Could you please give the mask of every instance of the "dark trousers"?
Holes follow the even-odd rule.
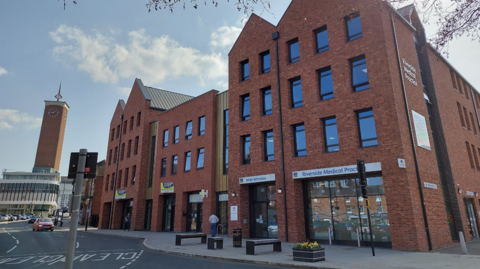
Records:
[[[124,231],[126,230],[130,231],[130,222],[127,221],[125,222]]]
[[[216,235],[216,223],[211,223],[211,227],[210,228],[212,236],[213,237],[217,236]]]

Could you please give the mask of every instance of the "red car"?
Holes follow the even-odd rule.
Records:
[[[33,231],[37,231],[48,230],[53,231],[54,229],[54,224],[51,219],[47,218],[40,218],[36,220],[36,221],[33,225]]]

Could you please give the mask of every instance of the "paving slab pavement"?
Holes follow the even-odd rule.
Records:
[[[359,269],[363,268],[374,269],[419,269],[436,268],[475,269],[480,268],[480,256],[470,255],[447,254],[439,252],[407,252],[381,248],[376,248],[376,256],[372,258],[371,247],[357,247],[334,245],[322,245],[326,250],[326,260],[314,263],[293,262],[292,243],[282,243],[282,252],[273,252],[273,245],[259,246],[255,248],[256,255],[246,255],[246,244],[244,238],[242,248],[234,248],[232,238],[224,236],[224,249],[214,250],[208,250],[206,244],[200,244],[200,238],[182,239],[182,246],[175,246],[175,233],[134,231],[112,230],[100,230],[90,227],[87,232],[109,235],[145,239],[143,244],[148,249],[159,252],[193,257],[249,263],[280,266],[291,268],[349,268]],[[79,231],[84,232],[84,227],[79,226]]]

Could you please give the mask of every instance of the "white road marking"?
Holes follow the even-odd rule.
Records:
[[[6,252],[7,253],[8,253],[15,249],[17,246],[14,246],[13,248]]]
[[[79,248],[79,242],[76,242],[76,248]]]
[[[16,243],[19,244],[19,240],[16,240]]]
[[[16,240],[16,239],[13,235],[12,238]]]

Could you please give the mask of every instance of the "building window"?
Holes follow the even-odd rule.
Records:
[[[373,111],[372,109],[368,109],[370,110],[358,111],[357,114],[360,137],[360,143],[361,147],[365,147],[376,146],[378,145],[376,130]]]
[[[121,148],[121,156],[120,160],[123,161],[124,159],[125,145],[125,143],[122,143]]]
[[[184,171],[188,172],[189,170],[190,172],[191,162],[191,152],[186,152],[185,155],[185,167]]]
[[[108,164],[111,165],[112,157],[112,149],[110,149],[109,152],[109,157],[108,161],[109,159]]]
[[[111,134],[111,141],[115,140],[114,139],[115,133],[115,128],[113,128]]]
[[[472,169],[475,169],[474,160],[473,162],[472,154],[470,150],[470,144],[468,142],[464,142],[466,143],[466,147],[470,163]]]
[[[354,91],[360,91],[365,90],[370,88],[369,83],[367,67],[366,60],[364,55],[360,56],[352,59],[350,59],[352,75],[352,85],[354,89]]]
[[[452,83],[454,90],[457,90],[456,83],[455,72],[454,74],[453,70],[450,70]]]
[[[127,157],[128,158],[132,157],[131,156],[131,150],[132,142],[131,138],[128,142]]]
[[[346,208],[346,212],[348,213],[352,213],[352,210],[350,205],[347,205]]]
[[[244,81],[248,80],[249,78],[249,62],[250,61],[246,60],[242,62],[241,63],[241,80]]]
[[[131,116],[130,121],[130,131],[134,130],[133,129],[134,123],[134,116]]]
[[[265,161],[273,161],[274,159],[274,142],[273,131],[271,130],[269,131],[265,131],[264,134],[264,140],[265,150],[264,148],[265,156]]]
[[[123,126],[123,134],[126,134],[127,128],[128,125],[127,120],[125,120]]]
[[[118,181],[116,187],[117,191],[119,189],[121,189],[122,182],[122,178],[123,172],[121,169],[118,174]]]
[[[261,60],[261,74],[270,72],[271,69],[270,68],[271,63],[270,62],[270,53],[271,52],[267,51],[260,54]]]
[[[229,160],[228,156],[229,152],[229,111],[228,109],[224,111],[224,146],[223,169],[223,173],[224,175],[228,175],[228,166]]]
[[[474,118],[472,113],[470,111],[470,117],[472,124],[472,128],[475,134],[476,136],[477,134],[477,130]]]
[[[164,130],[163,135],[163,147],[167,147],[168,145],[168,140],[169,130],[167,129],[168,130]]]
[[[324,126],[325,142],[325,146],[326,152],[334,152],[339,151],[339,140],[337,128],[337,122],[335,117],[331,117],[333,118],[328,118],[323,120]]]
[[[110,190],[113,190],[114,188],[114,183],[116,179],[115,177],[115,173],[112,173],[110,188]]]
[[[471,145],[473,155],[475,163],[477,170],[480,170],[480,168],[479,161],[477,157],[477,153],[475,149],[475,146],[473,145]]]
[[[383,213],[383,209],[382,205],[377,205],[377,213]]]
[[[465,128],[465,123],[462,112],[462,108],[460,104],[457,102],[457,106],[459,114],[461,121],[462,126]]]
[[[178,159],[178,155],[176,155],[172,157],[172,175],[176,175],[177,173]]]
[[[248,94],[241,97],[242,99],[242,121],[245,121],[250,119],[250,98]]]
[[[320,92],[320,98],[321,100],[325,100],[330,99],[334,97],[333,90],[333,84],[331,68],[330,67],[326,67],[319,70],[318,71],[319,80]]]
[[[471,131],[470,122],[468,119],[468,115],[467,111],[465,107],[463,107],[464,114],[465,118],[465,121],[469,131]]]
[[[195,168],[199,169],[204,167],[204,148],[200,148],[202,149],[198,149],[197,167]]]
[[[316,39],[316,51],[317,53],[325,51],[329,49],[329,44],[328,35],[327,26],[325,25],[315,31]]]
[[[346,197],[345,199],[346,203],[350,203],[350,197]]]
[[[376,198],[377,203],[378,202],[381,201],[381,196],[377,195]]]
[[[135,138],[135,142],[134,151],[134,155],[137,155],[138,154],[139,140],[139,136],[138,136],[136,137]]]
[[[248,135],[242,137],[243,149],[243,159],[242,163],[245,164],[250,164],[251,162],[250,148],[251,144],[251,140],[250,135]]]
[[[345,18],[346,22],[348,38],[349,42],[350,41],[354,40],[363,36],[362,31],[362,27],[361,23],[360,14],[359,13],[355,13],[350,15]]]
[[[364,214],[364,205],[359,205],[359,210],[360,214]]]
[[[299,43],[298,38],[296,38],[288,42],[289,52],[289,62],[292,63],[296,62],[300,60]]]
[[[268,115],[272,114],[272,103],[271,88],[269,87],[262,90],[263,108],[263,115]]]
[[[161,175],[159,176],[164,177],[166,176],[167,162],[167,158],[163,158],[161,161]]]
[[[201,136],[205,135],[205,116],[203,116],[199,118],[199,136]]]
[[[138,112],[137,115],[137,126],[140,126],[141,122],[141,112]]]
[[[301,77],[290,80],[291,93],[292,107],[294,108],[303,106],[302,88],[301,81]]]
[[[185,136],[186,140],[190,140],[192,137],[192,121],[188,121],[190,122],[187,122]]]
[[[151,139],[150,158],[149,176],[148,181],[148,188],[151,188],[153,184],[153,175],[155,164],[155,160],[156,142],[156,136],[152,136]]]
[[[303,122],[302,124],[294,125],[294,133],[295,133],[294,137],[295,155],[296,157],[301,156],[306,156],[307,154],[306,146],[305,129]]]
[[[118,155],[118,147],[115,147],[114,159],[114,163],[118,162],[117,161]]]
[[[462,80],[457,74],[456,79],[456,80],[459,92],[463,95],[464,95],[463,93]]]
[[[107,175],[105,187],[105,192],[109,191],[108,190],[109,183],[110,179],[110,175]]]
[[[179,142],[179,126],[175,126],[174,129],[174,137],[175,135],[174,140],[174,144],[180,143]]]
[[[136,177],[135,179],[136,173],[136,166],[135,164],[132,168],[132,181],[131,185],[134,185],[135,183]]]
[[[120,125],[117,125],[117,129],[116,138],[119,138],[120,132]]]
[[[128,185],[129,169],[130,168],[126,168],[125,171],[125,176],[124,187],[126,188]]]

